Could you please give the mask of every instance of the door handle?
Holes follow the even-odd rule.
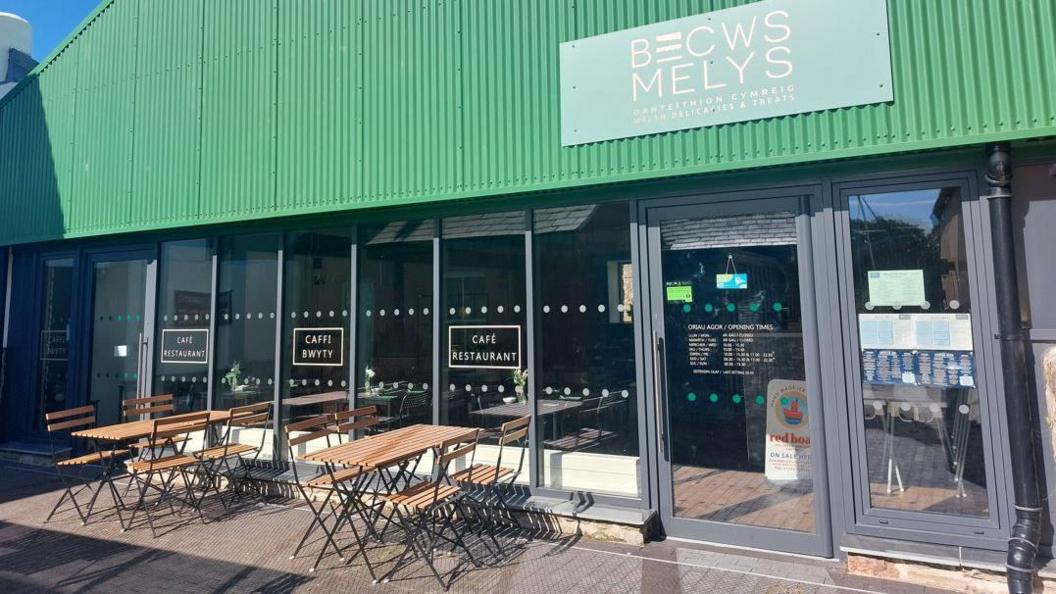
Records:
[[[666,457],[666,448],[665,444],[666,438],[664,431],[664,423],[662,417],[662,413],[663,409],[661,401],[665,393],[662,386],[662,375],[661,368],[663,360],[663,353],[662,340],[654,331],[653,335],[654,353],[653,375],[654,391],[654,411],[659,452],[661,456]]]

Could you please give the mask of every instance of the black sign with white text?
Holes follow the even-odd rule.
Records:
[[[339,367],[344,364],[344,328],[293,328],[293,366],[322,366]]]
[[[449,368],[504,369],[521,369],[521,326],[449,326]]]
[[[208,364],[209,329],[162,329],[162,343],[161,362],[179,364]]]

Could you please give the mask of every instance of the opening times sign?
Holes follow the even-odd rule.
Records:
[[[882,102],[893,100],[886,0],[764,0],[737,7],[562,43],[560,49],[561,127],[563,146]]]

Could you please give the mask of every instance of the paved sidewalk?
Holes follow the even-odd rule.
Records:
[[[307,573],[311,561],[305,554],[294,560],[287,559],[310,516],[297,502],[247,503],[225,517],[202,524],[189,516],[174,523],[167,519],[168,532],[155,540],[145,526],[122,533],[115,517],[100,517],[84,527],[71,512],[41,526],[42,520],[59,496],[58,483],[43,470],[0,463],[0,592],[145,592],[433,592],[441,590],[421,562],[401,571],[387,584],[374,585],[360,559],[346,566],[333,556],[324,559],[316,573]],[[458,570],[451,592],[531,592],[563,594],[613,592],[697,592],[708,593],[731,592],[781,594],[873,592],[910,593],[936,592],[916,586],[845,575],[835,563],[775,555],[741,553],[704,546],[668,541],[637,547],[592,541],[571,534],[508,541],[514,550],[502,567],[459,566],[455,557],[445,557],[440,564],[442,571]],[[400,549],[387,547],[371,551],[371,560],[390,559]],[[212,505],[211,515],[220,512],[219,504]]]

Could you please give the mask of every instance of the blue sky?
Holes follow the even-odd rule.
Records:
[[[0,0],[0,12],[8,12],[16,14],[29,21],[33,29],[33,57],[39,61],[45,57],[74,30],[87,15],[98,5],[101,0]]]

